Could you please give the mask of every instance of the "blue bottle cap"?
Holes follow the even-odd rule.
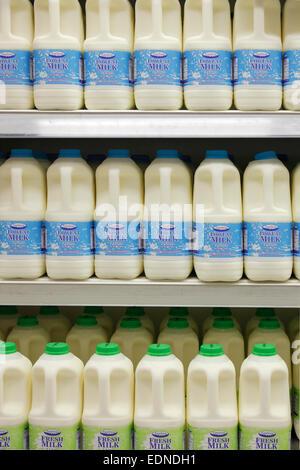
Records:
[[[31,149],[12,149],[10,155],[12,157],[27,158],[31,158],[33,157],[33,153]]]
[[[273,151],[267,151],[265,152],[257,153],[254,158],[254,160],[261,160],[276,159],[278,158],[275,152]]]
[[[58,157],[61,158],[80,158],[82,157],[81,152],[79,149],[60,149]]]
[[[130,158],[130,151],[127,149],[110,149],[108,152],[108,158]]]
[[[176,150],[158,150],[156,154],[156,158],[179,158],[179,152]]]
[[[228,153],[226,150],[207,150],[205,156],[206,159],[227,159],[229,158]]]

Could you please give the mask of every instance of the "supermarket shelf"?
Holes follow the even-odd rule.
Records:
[[[0,111],[0,138],[295,138],[300,137],[300,113],[287,111],[269,112],[243,112],[237,111],[215,112],[195,112],[185,111],[163,112],[123,111],[94,112],[85,110],[70,112],[46,112],[35,110],[31,111]]]
[[[140,306],[185,306],[196,307],[219,306],[242,307],[286,307],[295,308],[300,307],[300,282],[294,279],[284,283],[273,283],[269,282],[255,283],[244,279],[236,283],[202,283],[194,277],[182,282],[156,282],[150,281],[143,277],[131,281],[90,279],[86,281],[53,281],[46,277],[33,281],[0,281],[0,305],[50,305],[73,306],[88,305],[121,306],[135,305]]]

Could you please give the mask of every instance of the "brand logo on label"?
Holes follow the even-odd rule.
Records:
[[[225,232],[231,229],[230,228],[230,227],[224,225],[224,226],[222,225],[218,225],[220,226],[215,226],[213,227],[214,231],[221,232]]]
[[[203,53],[202,56],[206,58],[214,59],[219,57],[219,54],[215,52],[205,52],[207,53]]]
[[[267,438],[271,438],[276,436],[276,433],[269,431],[263,431],[265,432],[261,432],[260,431],[259,436]]]
[[[53,430],[48,430],[43,432],[45,435],[53,437],[54,436],[59,436],[61,433],[61,431]]]
[[[220,438],[221,437],[225,437],[227,434],[227,432],[223,431],[213,431],[215,432],[211,432],[210,435],[214,437]]]
[[[15,230],[23,230],[27,227],[26,224],[20,223],[13,223],[15,224],[11,224],[10,227],[11,228]]]
[[[118,434],[116,431],[108,430],[104,430],[106,431],[101,431],[100,434],[104,436],[114,436]]]
[[[161,224],[160,227],[160,229],[165,230],[166,230],[170,231],[175,230],[175,226],[171,224]]]
[[[72,231],[70,230],[74,230],[78,227],[74,224],[63,224],[62,226],[61,224],[61,229],[63,230]]]
[[[106,52],[108,53],[103,53],[99,55],[100,58],[105,59],[111,59],[115,57],[115,54],[111,53],[110,53]]]
[[[16,56],[15,55],[15,54],[11,52],[4,52],[0,54],[0,56],[1,58],[10,59]]]
[[[165,432],[154,432],[156,433],[152,433],[152,437],[153,436],[157,438],[164,438],[169,436],[169,433]]]
[[[269,231],[276,231],[280,228],[276,225],[273,225],[269,224],[270,225],[264,225],[263,228],[264,230]]]
[[[163,58],[167,57],[167,54],[163,52],[153,52],[155,53],[151,53],[151,57],[160,59]]]
[[[49,56],[56,58],[60,58],[65,57],[65,53],[64,53],[60,51],[55,51],[48,54],[51,55]]]
[[[257,52],[253,54],[254,57],[262,59],[266,58],[270,56],[270,54],[266,52],[260,51],[261,52]]]
[[[114,230],[121,230],[125,228],[125,225],[123,224],[109,224],[108,227],[109,229]]]
[[[4,430],[0,430],[0,436],[4,436],[8,434],[8,431]]]

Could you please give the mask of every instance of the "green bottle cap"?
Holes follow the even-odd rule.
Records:
[[[256,311],[256,312],[255,316],[260,318],[275,317],[276,317],[275,309],[271,308],[258,308]]]
[[[171,347],[167,344],[153,344],[148,347],[148,351],[147,354],[151,356],[168,356],[172,354],[172,352]]]
[[[143,307],[128,307],[125,312],[125,316],[128,317],[141,317],[145,316],[145,312]]]
[[[103,307],[99,306],[86,306],[84,310],[84,315],[89,315],[87,316],[94,315],[99,315],[104,313],[104,311]]]
[[[40,309],[40,315],[46,315],[44,316],[51,315],[56,315],[60,314],[58,307],[54,306],[42,306]]]
[[[83,316],[79,316],[76,321],[76,325],[85,327],[89,327],[94,326],[98,324],[96,318],[92,316],[85,315]]]
[[[227,317],[232,316],[232,312],[230,308],[228,307],[214,307],[212,313],[213,316],[216,317]]]
[[[199,354],[203,356],[212,357],[214,357],[224,355],[224,352],[222,346],[218,344],[205,344],[201,345]]]
[[[33,316],[21,316],[23,317],[19,317],[18,320],[17,325],[23,327],[31,327],[39,325],[37,317]]]
[[[16,315],[18,314],[17,307],[15,306],[0,306],[0,315]]]
[[[262,356],[273,356],[277,354],[276,348],[275,345],[271,344],[263,343],[258,343],[254,345],[252,352],[253,355]]]
[[[170,318],[168,321],[167,326],[168,328],[177,329],[184,329],[189,327],[189,324],[186,318],[174,317],[176,318]]]
[[[107,356],[116,355],[120,353],[120,350],[118,344],[114,343],[101,343],[97,345],[95,353],[98,355],[103,356]]]
[[[46,345],[45,353],[49,355],[62,355],[70,353],[68,344],[63,342],[51,342]]]
[[[227,329],[234,328],[234,323],[232,319],[227,317],[223,318],[216,318],[213,322],[213,326],[214,328],[223,329]]]
[[[16,346],[14,342],[8,342],[0,341],[0,354],[5,355],[6,355],[18,352]]]
[[[259,321],[259,328],[266,329],[278,329],[280,328],[280,324],[277,318],[264,318]]]
[[[141,319],[128,317],[129,318],[123,318],[121,321],[120,326],[121,328],[132,329],[141,327],[141,321],[139,320]]]
[[[184,307],[171,307],[169,312],[169,316],[174,317],[188,317],[189,315],[189,313],[188,308]]]

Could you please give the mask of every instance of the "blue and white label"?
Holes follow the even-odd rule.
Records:
[[[101,221],[95,223],[95,254],[99,256],[135,256],[143,254],[143,249],[141,235],[141,223],[137,221],[127,222],[115,222]]]
[[[251,222],[245,222],[244,227],[244,255],[248,257],[288,257],[292,256],[292,223],[273,223]]]
[[[47,256],[89,256],[93,255],[94,249],[94,236],[93,223],[92,221],[86,222],[50,222],[46,221],[46,252]]]
[[[42,255],[44,251],[43,248],[43,221],[0,221],[0,256],[16,256],[20,255],[23,256]]]
[[[0,50],[0,83],[3,82],[7,85],[22,86],[32,86],[32,55],[30,51],[16,50]]]
[[[192,224],[189,222],[146,222],[143,227],[144,247],[144,252],[145,256],[187,256],[192,255]]]
[[[183,80],[184,86],[201,86],[206,85],[227,86],[232,87],[232,52],[223,50],[192,50],[184,52],[183,69]]]
[[[241,258],[243,254],[242,237],[242,223],[230,223],[226,224],[214,223],[194,223],[193,227],[194,237],[194,256],[204,258]]]
[[[300,50],[289,50],[284,52],[283,59],[283,86],[292,85],[296,82],[300,82]]]
[[[72,86],[70,85],[82,86],[84,82],[83,73],[83,63],[82,52],[75,50],[49,49],[39,49],[33,51],[34,63],[34,85],[49,85]]]
[[[131,87],[133,86],[132,73],[132,60],[131,53],[127,51],[86,51],[84,55],[85,63],[85,86],[122,86]]]
[[[282,86],[282,51],[276,50],[247,49],[245,50],[238,50],[234,52],[234,86],[245,85],[249,86],[254,85]]]
[[[300,257],[300,222],[295,222],[294,225],[294,256],[296,257]]]
[[[178,86],[182,86],[182,79],[181,62],[182,56],[181,51],[171,50],[136,50],[134,54],[134,82],[135,86],[159,85]]]

